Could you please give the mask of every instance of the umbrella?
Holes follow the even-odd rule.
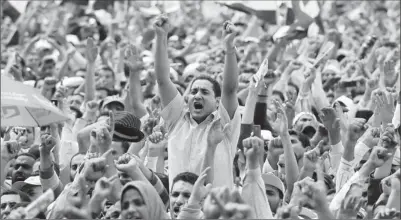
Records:
[[[40,94],[40,92],[34,88],[13,80],[5,76],[1,76],[1,126],[26,126],[33,127],[44,126],[52,123],[64,121],[70,119],[64,115],[61,111],[48,100]]]

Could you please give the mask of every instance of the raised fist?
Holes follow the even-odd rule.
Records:
[[[52,149],[53,149],[56,144],[56,139],[50,135],[49,134],[45,134],[41,136],[41,143],[40,148],[41,152],[46,153],[50,153]]]
[[[14,140],[10,140],[12,141],[4,141],[1,146],[1,157],[6,160],[9,161],[15,157],[17,155],[21,148],[20,144],[16,141]]]
[[[225,21],[223,25],[224,39],[224,40],[226,47],[230,49],[234,47],[234,39],[238,33],[238,32],[235,27],[235,25],[228,21]]]
[[[155,22],[154,23],[154,27],[156,34],[156,35],[161,36],[167,36],[167,34],[169,30],[169,26],[168,17],[165,15],[159,15],[161,16],[157,17]]]
[[[136,160],[138,159],[136,158],[132,155],[128,153],[123,154],[125,155],[120,156],[116,162],[115,161],[116,168],[120,171],[128,174],[135,170],[139,168],[139,163],[141,162]]]
[[[248,138],[243,140],[243,145],[247,159],[248,160],[254,161],[258,161],[258,157],[262,155],[263,155],[264,147],[264,141],[261,139],[257,137],[250,137]]]
[[[89,112],[94,113],[98,110],[99,106],[99,103],[96,101],[92,100],[92,101],[87,102],[86,107],[87,105],[86,111]]]

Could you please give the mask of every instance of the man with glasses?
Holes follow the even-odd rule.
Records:
[[[20,204],[23,200],[22,197],[24,196],[15,191],[11,190],[7,190],[2,193],[0,201],[1,207],[1,219],[6,219],[13,209],[15,209],[19,203]]]

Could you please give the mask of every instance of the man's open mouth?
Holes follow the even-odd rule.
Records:
[[[16,174],[15,177],[15,181],[24,181],[26,179],[23,174]]]
[[[198,102],[194,102],[194,109],[197,110],[202,110],[203,108],[203,104]]]
[[[303,128],[302,133],[309,137],[310,138],[312,138],[316,132],[316,129],[312,126],[307,126]]]
[[[178,215],[180,211],[180,206],[176,206],[173,208],[173,212],[175,216],[179,216]]]

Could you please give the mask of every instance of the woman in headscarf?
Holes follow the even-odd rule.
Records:
[[[165,207],[160,197],[156,191],[153,186],[148,183],[141,181],[131,181],[125,185],[122,191],[121,200],[121,218],[124,219],[168,219],[170,218],[165,211]]]

